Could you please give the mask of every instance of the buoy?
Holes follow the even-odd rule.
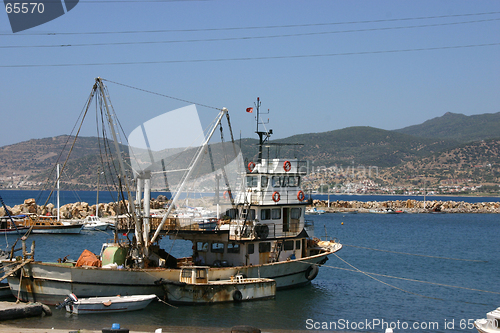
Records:
[[[341,222],[341,226],[342,225],[345,223]]]

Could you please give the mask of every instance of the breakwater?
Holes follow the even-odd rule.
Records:
[[[452,213],[500,213],[500,202],[480,202],[472,203],[461,201],[445,201],[435,200],[422,202],[422,201],[409,199],[407,200],[370,201],[366,202],[358,201],[347,201],[339,200],[335,201],[317,200],[313,200],[312,206],[320,208],[331,213],[356,211],[361,213],[368,212],[375,210],[380,210],[389,209],[400,210],[411,213],[439,212]]]
[[[327,212],[333,213],[338,212],[349,212],[356,211],[361,213],[390,208],[411,213],[437,212],[456,213],[500,213],[500,202],[476,202],[472,203],[468,202],[447,200],[448,201],[436,200],[422,201],[410,199],[406,200],[365,201],[358,201],[354,200],[350,201],[338,200],[329,202],[326,200],[313,200],[312,206],[323,209]],[[13,206],[8,208],[11,215],[18,215],[30,213],[42,215],[57,215],[57,209],[52,203],[44,207],[36,204],[35,199],[26,199],[23,204]],[[96,205],[91,205],[85,202],[77,202],[61,206],[60,211],[61,218],[66,219],[82,219],[90,215],[95,215],[96,211]],[[115,216],[126,212],[123,202],[99,203],[99,216]],[[150,203],[151,209],[162,209],[167,202],[167,198],[163,195],[159,195],[156,199],[151,199]],[[6,216],[5,208],[0,207],[0,216]]]

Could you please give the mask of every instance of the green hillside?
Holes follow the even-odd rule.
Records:
[[[451,139],[463,142],[470,142],[494,138],[500,138],[500,112],[494,113],[468,116],[461,114],[452,113],[448,112],[442,116],[428,120],[421,124],[411,126],[396,130],[395,132],[416,136],[428,138],[436,138]]]

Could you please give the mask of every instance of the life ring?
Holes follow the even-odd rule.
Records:
[[[232,296],[234,301],[237,302],[241,302],[243,297],[242,298],[242,294],[241,291],[237,290],[234,291]]]
[[[231,191],[224,191],[223,196],[224,199],[232,198]]]
[[[305,275],[306,279],[310,281],[312,281],[317,275],[319,271],[319,269],[317,265],[312,265],[306,270]]]
[[[250,162],[249,162],[247,167],[249,171],[249,172],[253,172],[255,168],[256,164],[252,161]]]
[[[304,192],[300,190],[301,191],[298,191],[297,195],[297,199],[302,202],[305,198],[305,196]]]
[[[291,162],[287,160],[286,160],[283,165],[284,170],[287,172],[289,172],[291,169]]]
[[[280,196],[279,192],[275,191],[272,196],[273,201],[275,202],[279,202],[280,200]]]

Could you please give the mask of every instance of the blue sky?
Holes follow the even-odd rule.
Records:
[[[273,0],[255,1],[97,1],[81,0],[74,9],[53,21],[13,35],[6,13],[0,15],[0,110],[2,122],[0,146],[38,138],[50,137],[70,133],[85,103],[96,77],[211,106],[229,108],[235,136],[255,137],[254,117],[244,111],[260,96],[264,110],[270,109],[270,127],[275,131],[274,139],[297,134],[328,131],[353,126],[370,126],[391,130],[420,123],[448,112],[470,115],[500,112],[500,1],[335,1],[331,0],[287,1]],[[127,134],[140,124],[166,112],[189,104],[141,92],[108,82],[112,103]],[[214,119],[218,111],[198,107],[203,125]],[[95,126],[90,118],[81,135],[96,136]]]

